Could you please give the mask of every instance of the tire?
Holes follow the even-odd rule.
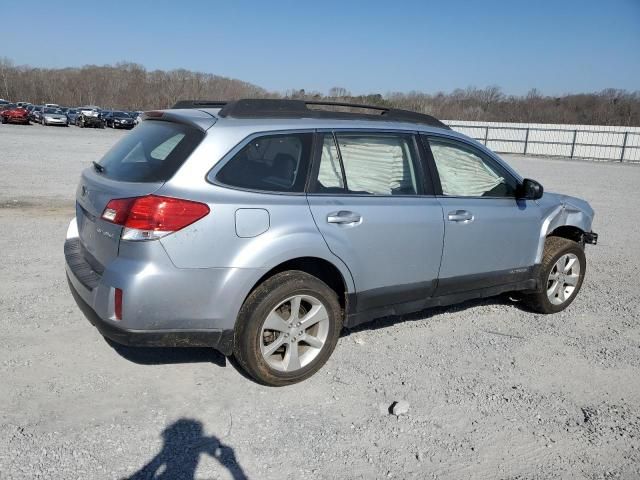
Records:
[[[541,267],[539,273],[539,291],[522,296],[524,303],[535,312],[546,314],[557,313],[567,308],[575,299],[581,288],[586,271],[586,259],[583,246],[577,242],[564,238],[551,236],[546,239]],[[576,272],[575,262],[579,263]],[[573,261],[571,268],[568,264]]]
[[[2,116],[1,118],[1,122],[2,124],[6,124],[7,122],[7,121],[6,117]]]
[[[331,355],[339,338],[342,325],[342,311],[336,292],[319,279],[304,272],[294,270],[280,273],[268,279],[255,289],[245,301],[239,313],[236,325],[233,357],[237,363],[247,374],[260,383],[271,386],[283,386],[300,382],[311,376],[321,368]],[[299,305],[298,316],[293,317],[290,313],[296,299]],[[279,329],[263,329],[268,317],[274,319],[271,323]],[[272,354],[262,352],[270,347],[276,351]],[[310,322],[307,328],[299,323]],[[304,340],[313,341],[314,347]],[[313,308],[315,313],[311,314]]]

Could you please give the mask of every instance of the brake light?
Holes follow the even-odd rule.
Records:
[[[154,195],[150,195],[142,197],[110,200],[102,215],[103,219],[112,223],[124,226],[122,239],[129,240],[151,240],[159,238],[182,229],[207,215],[210,211],[209,207],[205,204],[188,200]]]

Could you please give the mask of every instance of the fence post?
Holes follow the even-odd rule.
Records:
[[[577,134],[577,130],[574,130],[574,131],[571,150],[570,157],[571,158],[573,158],[574,154],[576,140]]]
[[[529,127],[527,127],[526,132],[524,148],[524,153],[522,154],[526,155],[527,153],[528,141],[529,135],[529,131],[530,131]]]
[[[623,139],[622,150],[620,158],[620,162],[622,162],[624,161],[624,157],[627,141],[628,135],[629,131],[625,132]]]
[[[489,126],[485,127],[485,132],[484,145],[487,146],[488,137],[489,127],[487,127]]]

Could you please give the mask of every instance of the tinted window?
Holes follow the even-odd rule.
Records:
[[[326,138],[321,157],[316,191],[329,193],[326,189],[341,189],[341,180],[336,170],[338,166],[334,158],[339,152],[346,179],[346,193],[381,195],[415,195],[420,193],[419,177],[416,171],[417,157],[414,140],[411,135],[397,134],[339,134],[335,135],[339,146],[335,152]]]
[[[249,142],[225,164],[216,177],[219,182],[230,186],[255,190],[279,192],[303,192],[308,168],[312,139],[312,133],[271,135],[255,138]]]
[[[511,197],[515,196],[516,187],[515,182],[498,164],[474,148],[458,142],[433,138],[429,138],[429,143],[439,175],[443,195],[451,196],[476,197],[482,196],[493,197]]]
[[[159,182],[169,180],[184,162],[203,138],[204,134],[192,127],[175,123],[160,121],[144,122],[113,146],[100,162],[105,168],[104,175],[115,180],[134,182]]]

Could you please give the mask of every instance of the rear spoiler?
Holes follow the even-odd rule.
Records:
[[[204,132],[213,126],[217,120],[217,117],[200,110],[179,111],[175,110],[155,110],[151,111],[143,112],[142,117],[142,121],[158,121],[158,120],[184,124],[198,129],[199,130]]]

